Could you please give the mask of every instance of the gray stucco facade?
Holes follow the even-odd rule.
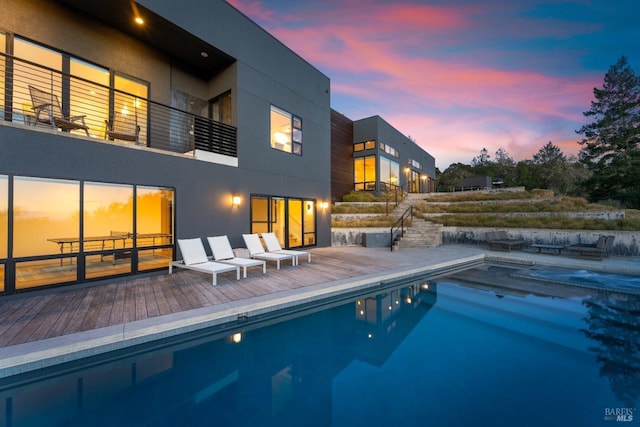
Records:
[[[378,159],[382,157],[387,158],[399,164],[399,186],[405,191],[423,193],[435,191],[436,176],[435,171],[435,158],[379,116],[367,117],[353,122],[354,143],[369,141],[376,141],[375,149],[356,152],[353,157],[366,156],[372,154]],[[377,176],[381,177],[380,164],[379,159],[376,163],[378,168]]]
[[[192,63],[176,56],[180,46],[151,46],[147,40],[135,36],[135,30],[115,25],[128,1],[100,2],[106,8],[99,14],[84,2],[69,1],[9,0],[0,16],[0,30],[7,34],[8,46],[14,36],[23,38],[92,63],[149,82],[149,100],[175,107],[203,104],[220,93],[230,91],[232,99],[231,125],[237,129],[237,158],[231,163],[201,160],[187,153],[174,153],[143,146],[87,138],[49,129],[42,129],[0,120],[0,176],[8,177],[8,183],[16,176],[168,187],[175,191],[175,219],[174,238],[201,237],[226,234],[234,247],[244,246],[240,235],[251,231],[251,195],[298,198],[315,202],[315,246],[331,245],[329,212],[318,207],[324,201],[330,200],[330,81],[326,76],[224,1],[181,0],[147,0],[136,3],[150,23],[171,23],[179,28],[169,29],[211,49],[211,55],[220,60],[222,66],[197,69],[197,57]],[[283,109],[302,119],[302,154],[298,155],[270,147],[270,106]],[[12,279],[11,229],[0,231],[9,235],[7,257],[0,257],[8,281]],[[240,195],[243,203],[236,207],[230,206],[231,195]],[[12,285],[7,283],[4,290],[11,291]],[[148,130],[152,140],[153,128]]]

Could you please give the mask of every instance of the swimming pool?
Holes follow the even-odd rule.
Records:
[[[219,425],[224,426],[429,426],[510,425],[527,426],[610,425],[623,420],[639,423],[635,413],[640,393],[640,297],[626,293],[599,292],[567,294],[562,297],[535,294],[518,290],[480,288],[453,277],[432,282],[414,281],[374,294],[363,295],[330,308],[266,320],[263,325],[249,321],[208,333],[194,334],[174,343],[166,343],[153,349],[139,349],[110,360],[95,359],[85,366],[67,366],[65,371],[49,370],[43,378],[30,375],[0,386],[0,426],[132,426],[136,425],[181,426]],[[479,272],[490,278],[492,271]]]

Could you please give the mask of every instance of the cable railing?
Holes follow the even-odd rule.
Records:
[[[0,53],[0,121],[40,128],[46,127],[76,135],[88,136],[96,141],[118,141],[176,153],[187,153],[195,155],[200,150],[226,156],[237,157],[237,129],[233,126],[211,120],[202,116],[150,100],[146,97],[108,86],[109,76],[106,72],[93,70],[92,77],[104,80],[103,84],[70,74],[66,74],[42,65]],[[41,96],[34,100],[34,92]]]

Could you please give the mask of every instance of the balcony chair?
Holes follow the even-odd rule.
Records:
[[[137,113],[132,116],[119,113],[114,113],[112,121],[105,120],[106,127],[105,130],[105,139],[119,140],[133,142],[138,145],[139,139],[140,127],[137,123]]]
[[[236,257],[231,246],[227,236],[222,236],[208,237],[207,239],[212,251],[214,260],[221,263],[233,265],[243,268],[243,278],[247,278],[247,267],[261,266],[264,274],[266,274],[266,261],[253,259]]]
[[[55,130],[59,128],[64,131],[83,130],[89,138],[89,129],[85,122],[85,115],[71,116],[64,116],[58,97],[54,94],[41,90],[33,86],[29,85],[29,90],[32,102],[35,117],[33,122],[34,126],[40,123],[50,125]]]
[[[309,262],[311,262],[311,252],[307,251],[291,250],[286,250],[282,248],[276,236],[272,231],[268,233],[262,233],[261,235],[265,244],[267,248],[267,253],[274,253],[281,254],[290,255],[294,256],[296,266],[299,262],[298,258],[301,256],[307,256]]]

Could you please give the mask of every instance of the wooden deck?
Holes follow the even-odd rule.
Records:
[[[0,298],[0,348],[160,316],[279,292],[412,265],[410,260],[393,257],[354,255],[344,251],[331,248],[317,248],[312,251],[312,263],[301,258],[299,266],[293,268],[289,262],[284,262],[280,270],[276,270],[275,264],[267,263],[267,273],[263,275],[260,268],[249,268],[247,278],[236,281],[234,272],[218,274],[218,286],[211,286],[211,276],[183,269],[176,269],[172,275],[166,273],[111,283],[67,289],[51,290]]]

